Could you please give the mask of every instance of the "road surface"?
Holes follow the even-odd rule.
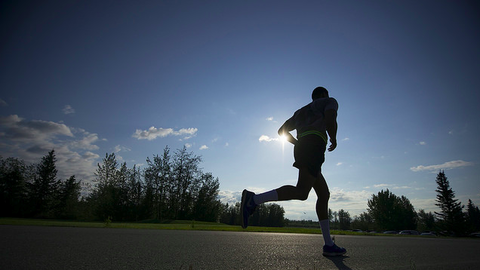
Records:
[[[357,269],[480,269],[480,239],[459,239],[371,236],[336,236],[336,243],[349,251],[342,257],[328,258],[321,255],[323,241],[321,235],[266,233],[187,231],[91,228],[17,226],[1,225],[0,230],[0,269],[195,269]]]

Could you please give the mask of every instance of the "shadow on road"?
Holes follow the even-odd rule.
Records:
[[[352,270],[351,268],[346,265],[345,264],[345,259],[350,258],[347,256],[340,256],[336,257],[324,257],[332,261],[338,269],[345,270]]]

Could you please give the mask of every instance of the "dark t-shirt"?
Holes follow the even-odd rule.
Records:
[[[299,138],[304,134],[311,132],[318,132],[321,137],[326,141],[327,136],[326,136],[325,111],[332,109],[336,111],[338,110],[338,105],[337,101],[333,98],[325,98],[317,99],[313,101],[307,105],[296,111],[292,117],[287,121],[290,128],[297,130],[297,138]]]

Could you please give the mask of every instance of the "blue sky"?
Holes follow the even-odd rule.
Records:
[[[73,174],[85,182],[91,181],[97,164],[108,153],[115,153],[119,161],[144,166],[146,158],[161,153],[167,145],[173,150],[187,146],[188,150],[203,157],[201,168],[219,178],[222,201],[237,201],[244,187],[259,192],[295,183],[298,171],[293,167],[293,146],[278,142],[277,129],[297,109],[310,102],[311,90],[323,85],[338,102],[338,149],[327,154],[323,171],[331,190],[330,208],[336,211],[344,208],[353,216],[366,210],[366,201],[379,191],[388,188],[395,194],[407,196],[416,208],[435,212],[435,177],[439,170],[444,170],[457,197],[466,205],[468,198],[480,206],[479,156],[480,150],[479,132],[480,70],[479,6],[472,1],[72,1],[32,1],[32,4],[2,3],[1,13],[0,90],[0,155],[18,157],[30,162],[38,162],[51,148],[56,150],[60,177],[65,178]],[[289,219],[316,219],[314,207],[316,197],[312,191],[308,201],[281,202]]]

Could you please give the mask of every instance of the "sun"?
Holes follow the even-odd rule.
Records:
[[[282,144],[283,143],[287,142],[287,136],[285,135],[279,135],[279,140]]]

